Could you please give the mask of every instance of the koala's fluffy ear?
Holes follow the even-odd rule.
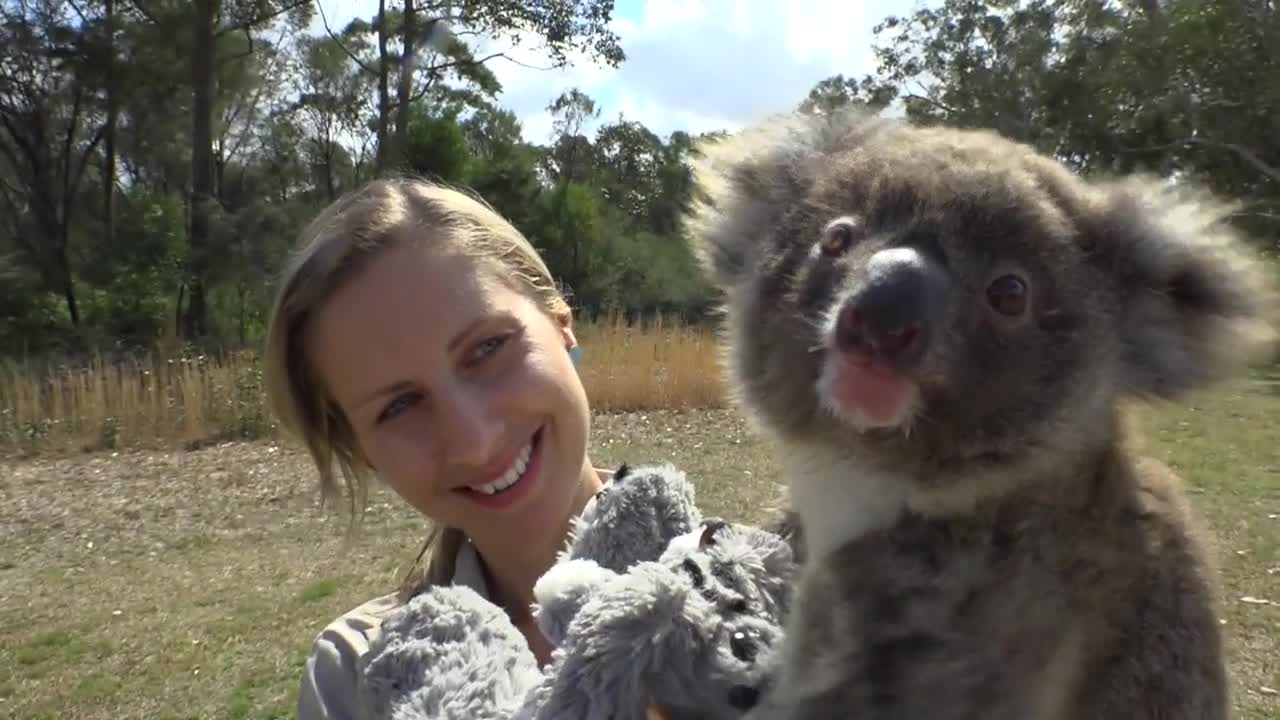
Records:
[[[1177,188],[1157,179],[1132,178],[1104,185],[1087,231],[1087,246],[1102,269],[1114,278],[1119,305],[1118,329],[1121,335],[1121,360],[1125,390],[1136,395],[1169,399],[1229,377],[1262,354],[1275,352],[1277,310],[1275,288],[1263,267],[1228,220],[1232,207],[1198,191]]]
[[[803,167],[818,156],[819,119],[793,114],[777,117],[730,135],[712,137],[696,145],[691,154],[692,198],[685,216],[685,227],[694,256],[711,282],[723,290],[734,287],[756,260],[762,242],[761,233],[776,225],[781,213],[802,198],[810,175]]]

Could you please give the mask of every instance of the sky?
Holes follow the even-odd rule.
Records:
[[[838,73],[858,78],[872,70],[872,26],[888,15],[907,15],[921,3],[917,0],[616,0],[612,25],[628,58],[616,69],[590,60],[585,54],[573,54],[570,67],[552,70],[530,68],[498,57],[488,64],[505,88],[497,102],[520,116],[527,141],[546,143],[550,137],[552,119],[545,107],[561,92],[577,86],[602,106],[599,118],[587,128],[622,117],[640,122],[664,138],[676,129],[692,133],[721,129],[733,130],[767,114],[795,108],[817,81]],[[354,16],[370,18],[376,13],[377,0],[318,0],[331,28],[337,30]],[[486,45],[492,50],[504,50],[525,64],[546,66],[547,60],[525,44],[513,48],[509,40]],[[323,32],[321,21],[317,18],[314,31]]]

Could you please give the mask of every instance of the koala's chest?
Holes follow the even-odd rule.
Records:
[[[820,683],[855,693],[862,688],[904,697],[970,697],[981,706],[987,702],[1005,705],[1012,711],[1034,702],[1033,696],[1045,692],[1045,673],[1052,669],[1079,625],[1081,599],[1063,575],[1064,557],[1034,535],[1016,534],[999,529],[918,525],[870,535],[810,564],[802,574],[789,629],[792,668]],[[984,702],[979,696],[989,692],[993,695]]]

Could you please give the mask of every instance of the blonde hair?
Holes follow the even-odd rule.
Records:
[[[335,200],[302,230],[297,247],[282,273],[271,313],[264,356],[264,372],[268,399],[284,430],[304,443],[318,471],[322,500],[326,502],[338,493],[338,475],[349,498],[353,530],[364,510],[372,469],[361,455],[350,425],[307,359],[304,344],[306,322],[329,297],[382,251],[406,243],[435,244],[491,264],[554,318],[569,314],[568,305],[539,253],[516,228],[481,200],[455,189],[414,177],[398,176],[373,180]],[[400,592],[411,594],[425,585],[448,583],[454,571],[455,556],[466,539],[459,529],[434,524],[421,551],[400,585]]]

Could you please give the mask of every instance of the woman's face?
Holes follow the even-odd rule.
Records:
[[[505,285],[473,259],[450,253],[406,247],[385,250],[321,307],[310,328],[308,349],[317,369],[352,426],[360,450],[385,481],[410,504],[434,521],[457,527],[481,545],[561,543],[568,519],[585,497],[584,480],[592,472],[586,456],[589,412],[585,393],[567,350],[575,342],[570,324],[549,317],[534,301]]]

